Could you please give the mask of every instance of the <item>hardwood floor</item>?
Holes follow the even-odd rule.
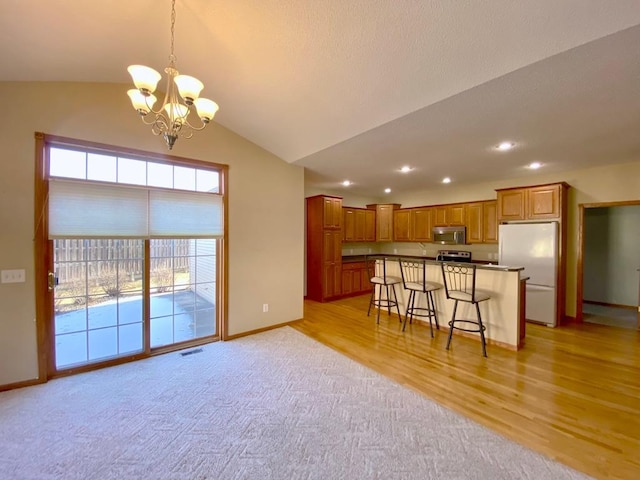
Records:
[[[305,301],[305,319],[292,323],[292,327],[380,373],[523,445],[596,478],[640,479],[640,335],[639,331],[587,324],[556,328],[527,324],[525,347],[517,353],[488,345],[488,359],[482,356],[479,341],[454,335],[450,351],[445,350],[447,331],[442,328],[447,319],[440,319],[441,330],[431,339],[428,326],[414,322],[403,334],[396,316],[381,315],[380,325],[376,325],[374,315],[367,317],[368,295],[327,303]]]

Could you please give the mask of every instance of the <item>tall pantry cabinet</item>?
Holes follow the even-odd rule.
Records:
[[[306,198],[307,230],[307,298],[317,301],[325,301],[342,295],[342,240],[343,234],[342,227],[343,215],[341,198],[324,195],[319,195]]]

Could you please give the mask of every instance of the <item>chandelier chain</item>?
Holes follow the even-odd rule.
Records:
[[[175,0],[172,0],[171,23],[171,32],[170,55],[169,57],[171,64],[175,63],[176,59],[175,55],[174,54],[174,33],[176,16],[175,7]]]

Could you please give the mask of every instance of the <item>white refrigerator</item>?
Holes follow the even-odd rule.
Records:
[[[544,223],[526,223],[503,224],[499,225],[499,264],[514,267],[524,267],[523,276],[529,277],[526,286],[526,319],[554,327],[556,326],[556,272],[558,261],[558,222],[546,222]]]

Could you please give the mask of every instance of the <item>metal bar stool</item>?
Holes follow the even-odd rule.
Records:
[[[395,306],[398,313],[399,321],[402,321],[398,305],[397,296],[395,286],[401,283],[401,278],[387,274],[387,257],[373,256],[371,257],[366,257],[367,270],[370,280],[374,287],[372,291],[367,316],[369,316],[372,305],[378,308],[377,317],[377,324],[379,324],[380,310],[386,307],[390,316],[391,314],[391,307]],[[386,293],[383,299],[383,291]],[[392,292],[393,298],[391,296]]]
[[[484,333],[486,328],[483,324],[478,303],[489,299],[491,297],[487,293],[476,289],[476,265],[461,263],[450,263],[444,262],[441,264],[446,296],[446,298],[455,300],[451,321],[447,322],[450,328],[446,348],[448,351],[452,339],[453,329],[469,332],[480,333],[483,355],[487,357],[486,348],[486,342]],[[475,320],[471,319],[462,319],[456,318],[456,313],[459,301],[470,303],[475,305],[477,318]]]
[[[439,331],[439,326],[433,292],[442,288],[441,284],[432,281],[428,281],[426,275],[426,260],[399,259],[401,274],[404,288],[410,292],[407,301],[405,317],[402,329],[404,332],[408,318],[411,324],[414,316],[429,319],[431,337],[434,338],[432,318],[435,323],[436,327]],[[415,307],[416,295],[424,293],[426,303],[425,307]]]

